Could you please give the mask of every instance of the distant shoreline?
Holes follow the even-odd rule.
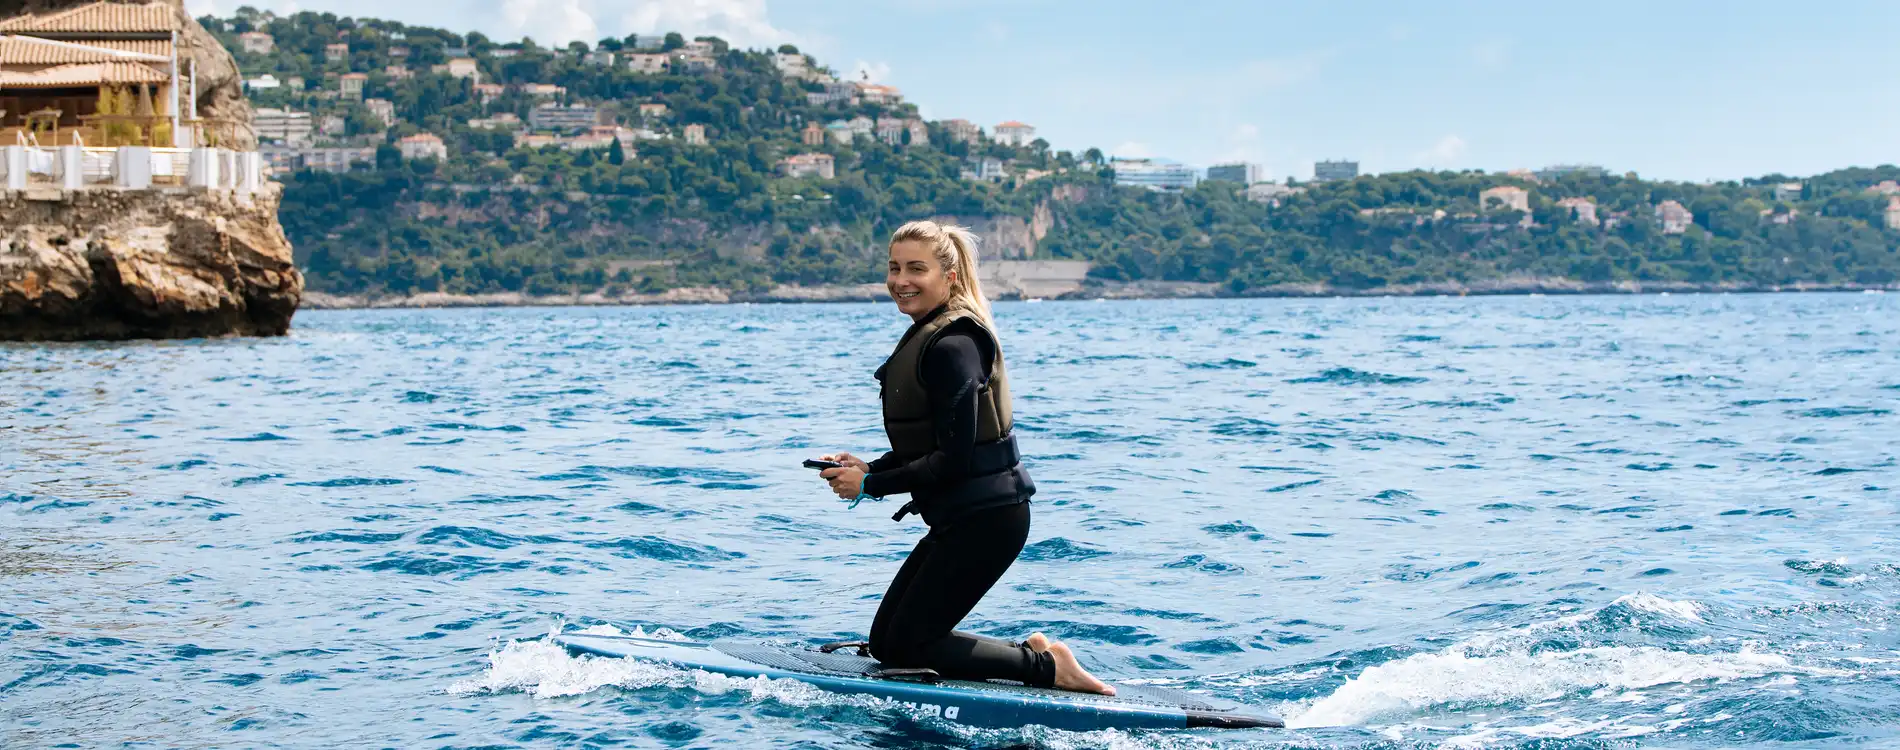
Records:
[[[1361,297],[1436,297],[1479,296],[1694,294],[1722,293],[1751,294],[1811,292],[1900,292],[1900,283],[1882,285],[1802,283],[1783,285],[1739,284],[1703,284],[1684,282],[1579,282],[1574,280],[1522,278],[1461,284],[1453,282],[1352,289],[1321,284],[1279,285],[1233,293],[1220,284],[1196,282],[1113,282],[1088,285],[1040,298],[1011,293],[998,300],[1046,299],[1050,301],[1113,300]],[[608,295],[599,291],[566,295],[531,295],[520,293],[463,294],[433,293],[378,297],[305,291],[301,309],[318,310],[570,306],[626,306],[703,304],[879,302],[888,299],[881,284],[779,287],[765,293],[737,294],[718,287],[684,287],[657,294]]]

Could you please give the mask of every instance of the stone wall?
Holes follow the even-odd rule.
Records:
[[[291,248],[275,215],[282,186],[272,183],[252,195],[181,188],[0,191],[0,340],[70,340],[191,337],[226,335],[283,335],[302,297],[303,278],[293,264]]]

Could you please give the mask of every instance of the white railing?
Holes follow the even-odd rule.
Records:
[[[68,190],[95,188],[148,189],[154,186],[177,186],[248,194],[259,189],[266,180],[264,161],[259,153],[212,148],[153,148],[141,147],[91,148],[79,146],[43,147],[28,145],[0,145],[0,189],[13,190],[50,187]]]

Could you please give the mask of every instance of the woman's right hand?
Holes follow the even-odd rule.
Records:
[[[855,468],[865,473],[869,473],[869,469],[868,464],[849,453],[845,452],[841,452],[834,454],[821,456],[819,460],[834,461],[846,467]]]

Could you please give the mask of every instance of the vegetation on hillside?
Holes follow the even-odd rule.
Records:
[[[1051,152],[1043,141],[1021,149],[992,142],[955,143],[933,122],[928,143],[801,143],[804,126],[859,116],[916,118],[914,105],[813,106],[805,97],[823,86],[780,75],[769,51],[737,50],[714,38],[716,71],[649,74],[588,62],[586,52],[631,47],[631,37],[557,48],[309,11],[282,17],[243,7],[233,17],[200,19],[237,55],[246,75],[306,79],[309,90],[254,90],[254,104],[340,115],[347,123],[342,138],[377,146],[376,160],[345,174],[303,171],[288,175],[281,216],[313,289],[339,293],[649,291],[707,283],[756,292],[775,284],[875,281],[879,238],[904,221],[922,216],[1027,217],[1046,205],[1055,220],[1037,255],[1091,260],[1100,279],[1217,282],[1234,293],[1292,282],[1354,288],[1530,275],[1591,281],[1652,280],[1770,285],[1796,282],[1890,284],[1900,278],[1900,233],[1883,227],[1887,198],[1865,191],[1878,181],[1900,179],[1900,168],[1849,169],[1809,178],[1798,200],[1777,204],[1771,186],[1789,180],[1777,174],[1738,183],[1691,184],[1573,175],[1542,183],[1478,172],[1396,173],[1316,185],[1271,204],[1247,201],[1243,186],[1213,181],[1179,194],[1116,186],[1099,150]],[[593,104],[618,123],[672,137],[603,149],[517,148],[512,132],[471,128],[468,121],[510,112],[525,121],[540,100],[513,87],[530,82],[564,87],[559,103]],[[364,96],[392,101],[398,120],[388,128],[360,103],[318,93],[347,71],[369,74]],[[478,60],[483,80],[511,88],[484,104],[471,81],[430,70],[462,52]],[[780,158],[810,151],[832,155],[836,178],[787,178],[774,171]],[[1508,183],[1529,189],[1531,217],[1479,205],[1479,191]],[[1037,179],[981,182],[962,177],[973,158],[1001,158],[1016,173],[1048,171]],[[394,143],[419,131],[443,137],[448,160],[403,160]],[[1694,225],[1679,234],[1663,234],[1655,207],[1670,199],[1694,212]],[[272,33],[276,49],[266,56],[243,53],[236,35],[252,29]],[[1592,198],[1604,223],[1589,226],[1555,203],[1571,197]],[[709,143],[689,146],[680,135],[689,123],[704,126]],[[325,62],[325,46],[342,41],[350,47],[347,61]],[[665,104],[666,115],[642,117],[640,103]],[[408,66],[410,78],[388,75],[390,65]],[[673,33],[668,49],[687,43]]]

